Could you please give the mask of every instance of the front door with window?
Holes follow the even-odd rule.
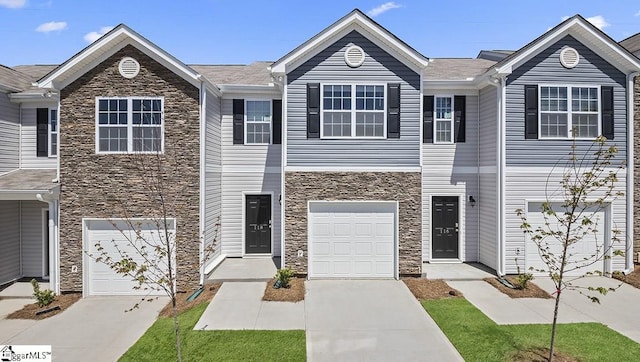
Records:
[[[245,208],[246,212],[245,225],[245,254],[271,254],[271,229],[272,225],[271,204],[271,195],[246,195],[246,203]]]
[[[459,200],[457,196],[434,196],[432,200],[432,258],[458,258],[458,236],[459,232],[458,207]]]

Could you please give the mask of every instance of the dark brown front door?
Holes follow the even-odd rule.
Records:
[[[434,196],[432,199],[432,258],[458,258],[458,227],[459,223],[458,216],[458,208],[459,198],[456,196]]]
[[[247,195],[246,199],[245,238],[245,253],[250,254],[271,254],[271,227],[272,223],[271,216],[271,195]]]

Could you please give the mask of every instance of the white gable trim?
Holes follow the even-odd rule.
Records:
[[[632,56],[619,45],[607,37],[601,32],[585,22],[587,21],[579,17],[574,17],[558,27],[550,31],[541,38],[537,40],[535,44],[527,48],[517,52],[514,57],[490,71],[489,74],[509,74],[515,69],[530,59],[537,54],[569,34],[593,50],[604,59],[626,74],[632,72],[640,70],[640,60]]]
[[[74,56],[43,78],[37,83],[40,88],[47,88],[62,89],[91,69],[127,45],[132,45],[159,63],[171,70],[196,87],[200,88],[200,81],[196,72],[163,50],[147,40],[126,26],[121,24],[109,33],[96,41]]]
[[[307,61],[331,44],[343,37],[352,31],[356,30],[375,44],[391,54],[413,70],[419,73],[427,64],[429,60],[416,51],[400,41],[383,28],[373,22],[357,10],[353,12],[321,32],[293,51],[274,63],[272,67],[272,72],[275,73],[285,74]]]

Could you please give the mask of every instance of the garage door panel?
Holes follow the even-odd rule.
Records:
[[[350,243],[346,242],[334,242],[333,254],[337,256],[349,256],[351,253],[351,247]]]
[[[362,255],[367,256],[372,255],[372,246],[370,242],[358,242],[354,245],[356,245],[355,252],[356,255]]]
[[[355,235],[358,236],[372,236],[373,225],[370,223],[365,223],[359,222],[355,224]]]

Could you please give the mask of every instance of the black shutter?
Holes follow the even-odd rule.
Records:
[[[282,100],[272,100],[272,132],[273,130],[272,143],[275,144],[282,144]]]
[[[400,83],[391,83],[387,85],[387,138],[400,138],[400,105],[401,101],[400,96]]]
[[[244,144],[244,99],[233,99],[233,144]]]
[[[525,85],[525,139],[538,139],[538,85]]]
[[[613,87],[606,87],[602,86],[601,89],[601,96],[602,118],[602,135],[609,140],[614,140],[614,117],[613,94]]]
[[[423,99],[423,143],[433,143],[433,138],[434,106],[434,96],[424,96]]]
[[[48,115],[49,111],[48,108],[37,108],[37,120],[37,157],[48,157]]]
[[[320,138],[320,83],[308,83],[307,86],[307,138]]]
[[[454,96],[454,141],[460,143],[465,143],[466,133],[466,96]]]

